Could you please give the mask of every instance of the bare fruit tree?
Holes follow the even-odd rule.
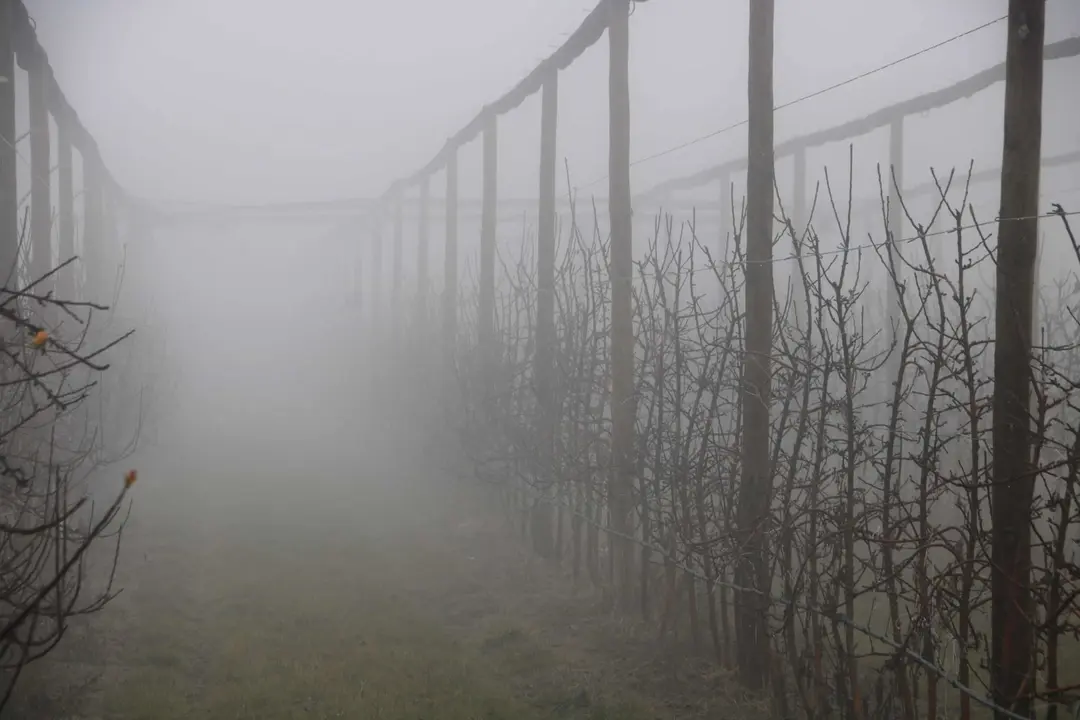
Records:
[[[132,330],[107,339],[97,326],[108,317],[109,307],[95,302],[72,300],[42,289],[77,268],[78,258],[73,258],[29,283],[17,284],[18,273],[9,273],[13,280],[0,290],[0,589],[0,712],[8,702],[26,665],[46,656],[60,643],[73,618],[101,610],[114,595],[113,583],[128,491],[137,478],[135,470],[117,471],[109,461],[121,460],[134,445],[127,441],[119,453],[103,444],[98,409],[111,354],[133,334]],[[112,545],[108,552],[91,554],[90,550],[106,541]]]

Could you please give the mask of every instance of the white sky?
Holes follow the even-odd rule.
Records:
[[[591,0],[198,0],[27,0],[60,81],[120,181],[137,194],[158,199],[230,202],[319,199],[379,193],[394,179],[424,163],[480,106],[505,91],[564,39],[594,5]],[[633,155],[640,158],[745,117],[746,0],[655,0],[637,8],[632,24]],[[776,102],[783,102],[872,68],[1005,13],[1006,0],[777,0]],[[777,114],[777,139],[828,125],[967,76],[1004,58],[1004,23],[890,70]],[[560,148],[577,182],[602,178],[606,167],[606,40],[561,77]],[[500,191],[505,197],[535,194],[539,102],[534,98],[500,125]],[[940,120],[927,137],[949,137],[928,150],[949,152],[963,165],[971,156],[992,166],[1000,123],[959,111],[944,132]],[[738,155],[745,144],[745,131],[737,131],[634,169],[637,188]],[[1080,33],[1080,6],[1072,0],[1050,0],[1047,42]],[[479,142],[463,155],[463,195],[479,195]],[[1058,128],[1048,118],[1047,145],[1079,145],[1074,114]],[[1058,89],[1059,101],[1077,103]]]

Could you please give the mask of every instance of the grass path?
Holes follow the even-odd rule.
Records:
[[[120,581],[125,591],[102,613],[78,624],[55,655],[29,670],[14,717],[95,720],[350,718],[398,720],[441,719],[623,718],[692,717],[661,710],[615,669],[605,652],[573,639],[589,632],[559,616],[555,635],[524,606],[525,588],[516,573],[536,571],[518,566],[512,542],[486,521],[474,522],[448,496],[423,501],[385,493],[298,493],[284,486],[257,493],[149,492],[147,507],[136,508],[139,521],[126,542]]]

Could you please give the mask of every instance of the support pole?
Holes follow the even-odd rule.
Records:
[[[610,244],[611,317],[612,427],[612,471],[609,481],[609,510],[616,535],[611,538],[615,588],[615,596],[620,607],[629,612],[633,603],[634,589],[632,548],[626,537],[632,531],[630,519],[634,473],[635,418],[632,295],[633,262],[630,177],[629,26],[629,0],[612,0],[609,4],[609,208],[611,235]]]
[[[103,264],[104,196],[103,182],[104,170],[96,146],[88,142],[84,147],[80,148],[83,159],[84,203],[84,226],[83,249],[84,285],[81,299],[96,302],[112,302],[102,285]]]
[[[548,71],[542,91],[537,257],[538,283],[535,370],[540,433],[540,499],[533,507],[532,534],[534,548],[541,557],[551,558],[555,555],[553,501],[556,477],[556,453],[555,432],[557,423],[558,405],[556,400],[555,375],[556,332],[554,315],[555,301],[555,187],[558,97],[558,72],[553,65]]]
[[[717,261],[723,263],[731,260],[731,243],[733,230],[732,223],[733,211],[732,213],[733,193],[730,173],[725,173],[722,177],[720,183],[720,213],[719,217],[721,242],[720,255]]]
[[[393,331],[396,350],[401,351],[402,334],[405,321],[404,304],[402,294],[403,255],[403,199],[400,191],[395,198],[395,209],[393,233],[392,306],[391,316],[394,327]]]
[[[6,80],[0,83],[0,285],[14,290],[18,282],[16,272],[20,234],[18,211],[18,196],[16,168],[18,160],[15,143],[14,51],[12,6],[10,2],[0,2],[0,76]]]
[[[381,338],[384,331],[385,314],[382,303],[383,285],[383,251],[382,228],[383,222],[382,209],[381,205],[374,207],[370,214],[371,232],[371,286],[370,301],[372,322],[371,329],[377,338]]]
[[[794,243],[801,242],[805,233],[808,216],[806,193],[807,175],[806,148],[801,148],[794,154],[794,176],[793,211],[790,219],[794,233],[792,241],[794,250]],[[791,263],[793,276],[790,284],[791,290],[794,296],[795,320],[800,323],[803,319],[801,309],[805,300],[805,278],[799,268],[799,263]],[[809,271],[810,267],[804,257],[804,266]],[[800,247],[800,254],[804,253],[805,249]],[[809,332],[810,328],[805,329]]]
[[[58,141],[57,154],[59,191],[58,195],[59,245],[58,262],[63,263],[75,257],[75,228],[73,178],[73,151],[70,135],[70,130],[66,123],[60,123],[58,127]],[[78,265],[74,264],[65,269],[57,279],[57,296],[64,300],[76,300],[76,290],[75,275]]]
[[[495,115],[488,115],[483,133],[483,180],[478,311],[478,340],[481,356],[480,360],[485,386],[485,404],[490,412],[494,394],[493,374],[496,358],[494,316],[495,284],[495,259],[497,208],[497,119]]]
[[[52,216],[50,178],[51,162],[48,103],[50,72],[46,56],[39,47],[35,47],[33,57],[28,61],[29,71],[28,103],[29,108],[31,163],[31,231],[30,236],[32,252],[29,278],[30,282],[36,282],[52,270],[51,245],[51,220]],[[46,294],[53,288],[52,277],[44,282],[35,286],[33,292],[40,295]]]
[[[416,317],[420,334],[419,337],[423,337],[427,330],[429,295],[429,277],[430,211],[430,175],[426,175],[419,181],[419,217],[417,259],[417,306]]]
[[[889,132],[889,151],[890,169],[889,184],[888,233],[887,258],[898,281],[902,281],[902,267],[900,242],[904,236],[904,218],[902,190],[904,185],[904,153],[903,118],[898,118],[890,123]],[[897,328],[900,319],[899,300],[895,283],[889,281],[888,286],[888,302],[887,315],[891,328]],[[895,379],[895,365],[890,365],[891,378]]]
[[[1006,63],[1004,133],[996,287],[996,317],[994,355],[991,576],[991,690],[994,701],[1024,718],[1032,715],[1035,642],[1032,588],[1031,515],[1036,474],[1031,463],[1031,364],[1041,161],[1045,4],[1043,0],[1010,0]]]
[[[745,293],[746,320],[742,410],[742,477],[738,511],[738,527],[743,549],[737,568],[738,585],[758,590],[739,592],[738,647],[740,675],[744,684],[753,689],[762,689],[768,677],[769,640],[767,591],[769,566],[765,533],[771,493],[770,444],[771,350],[773,322],[773,212],[774,200],[773,85],[773,36],[774,0],[753,0],[750,4],[748,93],[749,115],[747,193],[747,258]]]
[[[457,321],[458,287],[458,153],[456,148],[447,159],[446,174],[444,273],[442,333],[444,366],[449,374],[456,361],[458,325]]]

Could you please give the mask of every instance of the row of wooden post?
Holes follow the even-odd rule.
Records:
[[[633,535],[634,452],[636,413],[634,390],[634,345],[632,307],[633,250],[630,172],[629,41],[628,21],[630,0],[612,0],[608,3],[609,75],[609,217],[611,233],[609,263],[612,309],[610,345],[613,465],[608,490],[616,600],[627,610],[634,600],[634,549],[626,537]],[[773,144],[772,117],[772,2],[752,5],[752,88],[748,182],[747,273],[747,377],[756,397],[768,398],[771,372],[768,363],[772,330]],[[555,481],[554,458],[558,409],[555,405],[555,188],[559,68],[548,65],[542,83],[537,252],[537,303],[535,368],[539,435],[544,463],[539,480],[541,499],[534,506],[533,543],[540,555],[554,555],[551,497],[543,498]],[[497,189],[497,114],[491,110],[484,118],[478,314],[477,322],[482,364],[494,362],[495,257]],[[744,447],[741,527],[764,528],[762,519],[768,512],[769,407],[767,401],[744,403],[746,436],[757,439]],[[442,301],[442,355],[446,364],[455,361],[458,314],[458,147],[451,147],[445,158],[446,187],[444,291]],[[760,688],[768,672],[767,603],[759,597],[745,603],[738,625],[740,663],[746,683]],[[415,320],[427,323],[430,172],[416,180],[420,192]],[[401,190],[397,190],[394,213],[391,321],[398,336],[407,321],[402,286],[403,227]],[[744,585],[766,582],[763,528],[746,537],[750,549],[761,546],[739,575]],[[795,198],[793,222],[800,231],[806,220],[806,148],[795,151]],[[897,183],[902,183],[902,124],[897,120],[891,127],[890,155]],[[731,226],[732,211],[730,175],[722,179],[721,223],[725,233]],[[891,194],[891,228],[899,228],[899,203],[895,188]],[[381,246],[381,218],[375,222],[374,247]],[[490,384],[494,374],[485,366],[480,375]],[[375,276],[381,271],[381,255],[376,255]]]
[[[30,282],[37,281],[54,269],[51,240],[53,217],[51,186],[53,172],[49,117],[54,119],[57,127],[56,166],[58,189],[57,215],[59,240],[59,262],[75,256],[76,234],[73,151],[77,149],[82,159],[84,223],[82,243],[85,259],[88,285],[94,285],[102,273],[100,249],[112,215],[109,210],[120,200],[120,193],[104,166],[95,141],[82,125],[57,84],[46,53],[39,43],[25,7],[19,0],[0,0],[0,271],[9,290],[15,290],[20,281],[17,271],[23,230],[17,179],[18,162],[23,161],[16,136],[15,107],[15,64],[28,73],[30,172],[31,176],[29,230],[32,258],[28,271]],[[34,286],[34,293],[42,295],[52,290],[61,299],[75,299],[76,290],[74,269]]]
[[[612,455],[616,463],[610,486],[614,528],[625,534],[630,531],[635,411],[633,392],[633,339],[631,289],[633,270],[630,179],[630,127],[628,57],[628,23],[630,0],[614,0],[608,3],[610,136],[609,160],[611,241],[610,272],[612,283],[613,320],[611,346],[613,374],[612,400],[614,427]],[[535,372],[542,444],[549,462],[553,456],[558,409],[554,406],[555,330],[556,160],[559,68],[549,63],[544,69],[542,86],[537,255],[537,336]],[[484,378],[491,383],[495,341],[495,267],[498,191],[498,144],[497,113],[488,111],[482,129],[482,199],[478,287],[477,330]],[[458,329],[458,148],[450,148],[442,168],[446,173],[444,277],[441,318],[442,355],[445,362],[454,362]],[[428,283],[430,172],[416,180],[419,191],[415,304],[411,313],[421,327],[428,327],[429,287]],[[401,187],[393,201],[392,319],[394,335],[400,340],[402,328],[409,323],[402,283],[404,238]],[[633,561],[629,545],[617,550],[619,585],[631,593]],[[380,249],[384,208],[375,210],[371,246]],[[553,551],[552,536],[537,538],[537,550],[546,555]],[[550,486],[555,477],[553,467],[544,468],[541,487]],[[372,255],[375,277],[382,271],[381,249]],[[551,505],[541,501],[537,513],[551,513]],[[549,527],[551,522],[539,522],[537,527]]]

